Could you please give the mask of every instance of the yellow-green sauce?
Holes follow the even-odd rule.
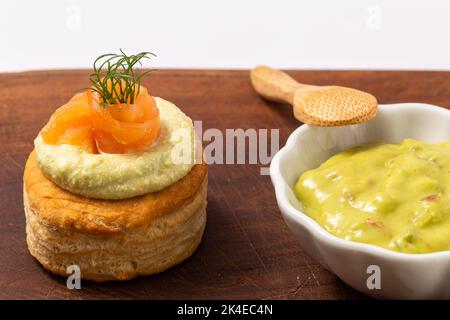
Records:
[[[329,232],[343,239],[372,244],[402,253],[425,253],[450,250],[450,142],[443,142],[435,144],[428,144],[416,140],[408,139],[399,144],[367,144],[340,153],[330,158],[318,168],[303,173],[295,184],[295,194],[302,204],[305,212]]]

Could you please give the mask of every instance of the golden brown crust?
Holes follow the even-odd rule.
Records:
[[[105,235],[118,234],[149,225],[152,221],[175,211],[192,198],[196,194],[207,175],[207,167],[205,163],[195,165],[187,175],[172,185],[158,192],[123,200],[107,200],[91,199],[76,195],[62,189],[45,177],[39,168],[33,151],[30,155],[25,167],[24,178],[24,188],[28,196],[29,207],[34,212],[47,224],[65,231],[71,230],[86,234]]]
[[[26,164],[24,176],[24,203],[26,218],[27,244],[30,252],[47,270],[66,277],[67,266],[76,265],[80,268],[82,278],[96,281],[119,280],[127,280],[137,276],[157,273],[183,261],[193,253],[200,243],[206,223],[207,171],[207,164],[198,164],[181,180],[159,192],[124,200],[105,200],[91,199],[76,195],[62,189],[43,175],[32,151]]]
[[[67,276],[66,269],[72,265],[76,265],[81,269],[81,278],[96,281],[119,280],[127,280],[137,276],[157,273],[183,261],[193,253],[200,243],[206,222],[206,209],[207,179],[205,179],[194,196],[177,209],[170,213],[159,217],[151,221],[148,225],[125,232],[105,235],[88,234],[69,229],[64,230],[49,224],[29,206],[28,195],[24,189],[24,203],[26,219],[27,242],[30,253],[48,270],[56,274]]]

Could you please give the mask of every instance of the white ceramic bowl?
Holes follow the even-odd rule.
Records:
[[[349,126],[327,128],[302,125],[291,134],[285,146],[273,158],[270,168],[271,179],[275,189],[278,205],[285,221],[291,230],[296,235],[305,251],[311,256],[353,288],[370,296],[378,298],[413,299],[450,299],[450,251],[422,254],[409,254],[399,253],[372,245],[344,240],[330,234],[311,218],[302,211],[302,206],[295,196],[293,190],[294,184],[302,172],[317,167],[334,154],[357,145],[372,141],[381,141],[397,143],[406,138],[411,138],[429,142],[450,141],[450,111],[436,106],[414,103],[404,103],[404,104],[380,105],[378,115],[368,123]],[[372,265],[378,266],[380,271],[381,289],[368,289],[367,281],[371,274],[367,268]]]

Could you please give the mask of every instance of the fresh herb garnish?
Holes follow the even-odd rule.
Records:
[[[89,74],[89,79],[92,85],[90,88],[85,88],[81,90],[91,90],[98,93],[101,105],[105,106],[123,103],[133,104],[135,98],[139,95],[141,80],[142,77],[156,70],[150,70],[143,72],[136,72],[133,69],[137,64],[142,65],[141,59],[148,59],[152,56],[156,57],[156,55],[150,52],[142,52],[135,55],[126,55],[122,49],[120,49],[120,54],[114,54],[112,53],[100,55],[94,62],[93,67],[93,73]]]

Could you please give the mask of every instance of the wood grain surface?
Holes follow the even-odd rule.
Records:
[[[22,177],[25,161],[33,146],[33,140],[54,110],[68,100],[78,88],[87,86],[87,71],[48,71],[0,74],[0,298],[5,299],[278,299],[357,299],[365,297],[350,288],[307,256],[283,222],[277,206],[269,177],[260,175],[259,165],[212,165],[209,172],[208,223],[202,244],[194,255],[183,263],[159,275],[138,278],[127,282],[94,283],[83,280],[81,290],[67,290],[64,279],[47,272],[28,254],[25,237],[25,225],[22,198]],[[284,145],[287,137],[300,123],[292,117],[292,107],[264,101],[253,91],[246,71],[226,71],[164,70],[151,76],[144,81],[151,94],[171,100],[184,110],[193,120],[203,120],[203,128],[217,128],[221,130],[228,128],[280,128],[280,145]],[[424,102],[450,107],[450,72],[297,71],[288,73],[300,82],[323,85],[332,84],[352,87],[370,92],[378,98],[380,103],[411,102]]]

